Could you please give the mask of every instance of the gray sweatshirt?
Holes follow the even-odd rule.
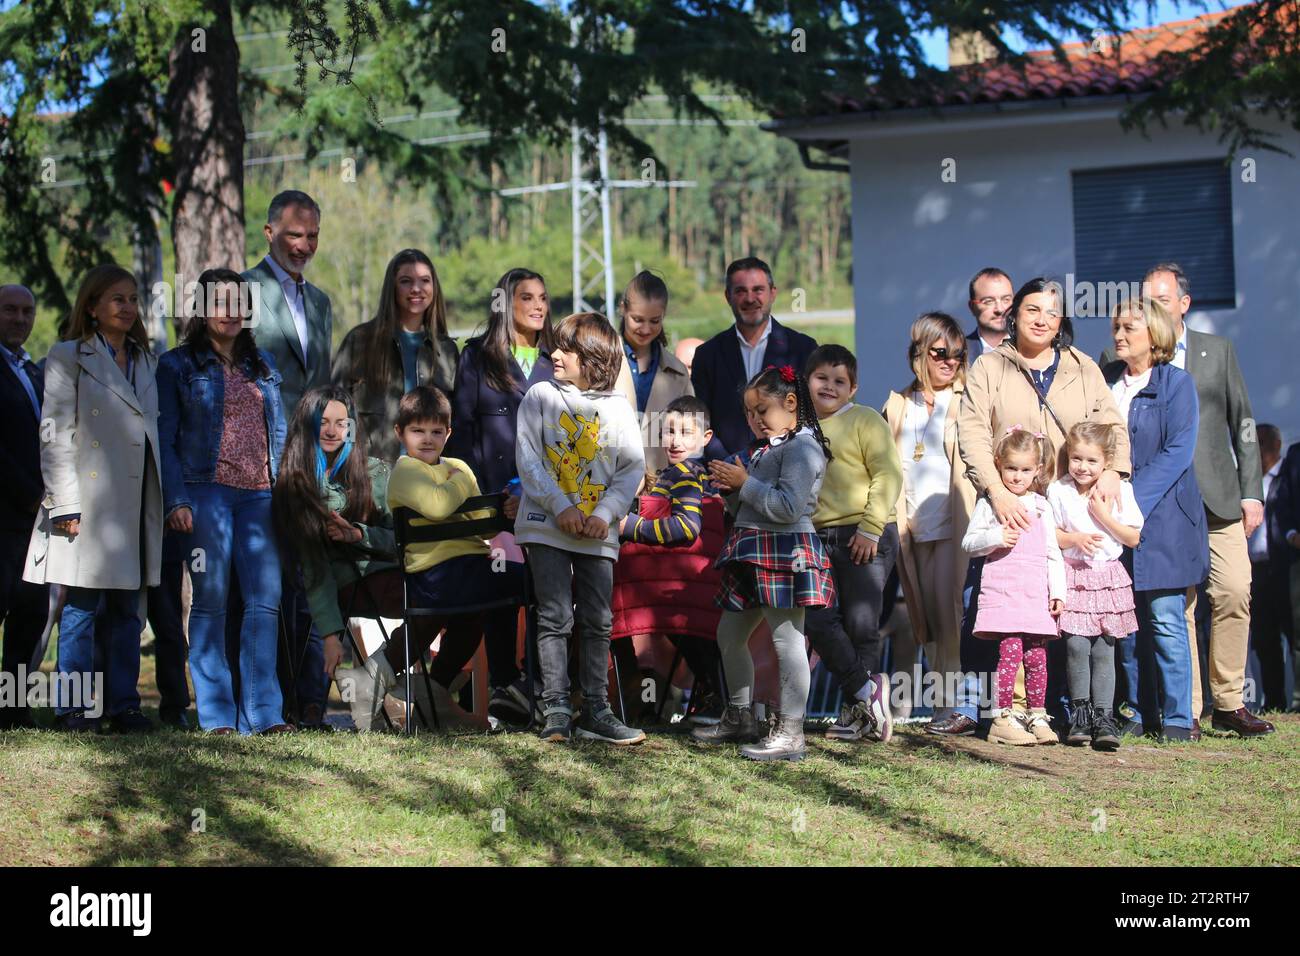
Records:
[[[778,439],[756,454],[749,467],[748,477],[738,494],[740,504],[736,513],[736,526],[778,532],[814,532],[812,516],[817,506],[819,492],[825,476],[827,461],[822,448],[809,429],[804,428],[788,439]]]
[[[640,427],[632,407],[620,392],[581,391],[567,382],[544,381],[531,386],[519,407],[515,456],[521,484],[521,500],[514,530],[518,544],[543,544],[567,551],[617,559],[619,549],[618,522],[628,512],[644,475],[644,454]],[[561,531],[554,521],[557,515],[572,505],[587,515],[596,515],[610,523],[605,539],[578,538]]]

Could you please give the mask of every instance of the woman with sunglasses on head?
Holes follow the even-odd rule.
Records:
[[[961,584],[965,579],[968,559],[960,544],[974,507],[975,493],[957,450],[957,420],[966,381],[967,339],[954,318],[940,311],[921,315],[911,326],[908,359],[912,380],[905,389],[889,393],[883,412],[893,434],[903,468],[904,484],[896,508],[900,550],[896,564],[916,643],[925,646],[930,667],[940,678],[933,723],[942,726],[951,718],[955,701],[954,675],[960,671]]]
[[[958,418],[958,448],[977,496],[986,497],[997,519],[1004,525],[1025,532],[1032,523],[1021,500],[1004,488],[994,457],[994,444],[1013,424],[1044,435],[1049,446],[1053,474],[1064,473],[1065,438],[1070,428],[1083,420],[1123,426],[1119,410],[1099,367],[1090,357],[1072,346],[1072,321],[1064,314],[1065,298],[1061,283],[1038,276],[1019,288],[1007,313],[1008,339],[970,366]],[[996,668],[996,654],[989,655],[988,642],[971,640],[970,625],[977,609],[968,596],[976,593],[983,559],[974,559],[968,569],[962,636],[962,672],[991,674]],[[1108,507],[1118,499],[1121,479],[1131,473],[1128,435],[1120,432],[1112,464],[1097,481],[1089,495]],[[943,724],[931,724],[930,731],[942,734],[968,734],[974,732],[978,710],[972,682],[960,694],[956,713]],[[1049,692],[1049,709],[1055,706],[1058,698]]]

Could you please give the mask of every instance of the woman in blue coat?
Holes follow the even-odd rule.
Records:
[[[1165,740],[1199,739],[1198,715],[1192,715],[1192,652],[1185,617],[1187,588],[1202,583],[1209,571],[1208,532],[1205,511],[1193,467],[1199,415],[1196,387],[1190,375],[1171,364],[1177,341],[1171,317],[1157,302],[1123,303],[1115,310],[1112,329],[1118,360],[1104,370],[1122,414],[1126,417],[1131,447],[1133,491],[1145,520],[1138,546],[1133,553],[1133,584],[1139,612],[1145,611],[1147,633],[1140,632],[1138,649],[1119,641],[1121,664],[1127,678],[1129,700],[1137,696],[1146,732],[1153,732],[1159,727]]]
[[[271,516],[271,492],[284,446],[286,426],[280,395],[280,376],[269,353],[257,349],[241,308],[241,277],[231,270],[208,270],[199,277],[199,309],[180,345],[162,356],[158,371],[163,498],[168,529],[190,537],[193,602],[190,617],[190,665],[200,726],[209,733],[278,733],[290,730],[282,715],[282,696],[276,674],[278,617],[281,592],[280,556]],[[238,654],[239,697],[226,653],[225,620],[233,565],[243,605]]]

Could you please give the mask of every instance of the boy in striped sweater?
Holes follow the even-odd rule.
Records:
[[[712,566],[723,541],[704,538],[704,565],[690,573],[691,581],[663,581],[664,576],[684,573],[681,561],[669,565],[656,558],[655,580],[640,580],[644,566],[632,560],[618,564],[615,577],[615,636],[661,632],[677,647],[695,678],[690,721],[699,724],[717,723],[723,707],[718,687],[719,661],[715,635],[720,613],[712,601],[718,575]],[[651,516],[631,513],[621,521],[619,537],[622,542],[668,549],[663,559],[674,562],[673,550],[692,548],[703,533],[703,499],[718,495],[701,456],[713,436],[707,405],[689,394],[673,400],[665,410],[660,438],[669,464],[660,471],[642,497],[665,499],[668,507]]]

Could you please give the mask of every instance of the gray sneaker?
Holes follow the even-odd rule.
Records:
[[[869,703],[854,699],[851,703],[842,703],[839,719],[825,733],[826,739],[848,741],[859,741],[869,739],[879,739],[876,722]]]
[[[752,706],[740,707],[728,704],[724,709],[720,720],[715,724],[695,727],[691,733],[692,739],[701,743],[716,744],[736,742],[743,743],[757,741],[761,734],[761,730],[755,718]]]
[[[778,714],[768,735],[759,742],[741,747],[739,752],[746,758],[758,761],[775,761],[779,760],[794,761],[802,760],[807,754],[803,726],[804,720],[802,716],[790,717]]]
[[[646,739],[645,733],[639,729],[628,727],[614,715],[611,708],[607,705],[593,709],[584,708],[576,725],[576,734],[579,738],[596,740],[615,745],[633,745],[641,743]]]
[[[542,740],[550,742],[565,742],[571,739],[573,732],[573,718],[571,712],[563,708],[555,708],[545,711],[545,723],[539,735]]]

